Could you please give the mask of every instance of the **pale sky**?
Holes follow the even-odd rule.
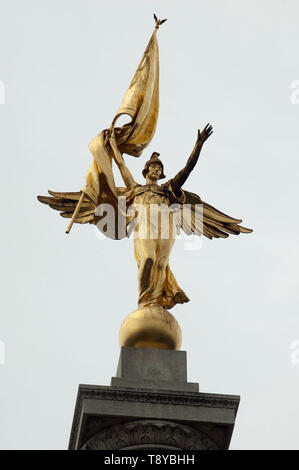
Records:
[[[298,221],[299,133],[299,72],[298,55],[299,33],[299,3],[291,0],[192,0],[128,1],[78,0],[0,0],[0,134],[2,206],[2,258],[0,344],[0,449],[67,449],[79,383],[109,385],[111,376],[115,375],[119,355],[118,332],[123,319],[137,306],[137,270],[131,240],[99,240],[92,225],[75,225],[70,235],[65,234],[67,221],[35,199],[37,194],[47,195],[47,190],[78,191],[83,185],[86,172],[92,160],[87,144],[95,135],[110,124],[142,55],[154,25],[152,14],[169,19],[158,31],[160,54],[160,113],[155,138],[139,160],[127,155],[126,160],[136,180],[142,182],[141,169],[153,151],[159,151],[169,178],[183,167],[193,147],[198,129],[210,122],[214,127],[214,133],[204,146],[199,162],[183,188],[201,195],[202,199],[254,229],[254,234],[212,240],[204,239],[200,249],[187,249],[185,240],[178,240],[171,255],[170,267],[191,301],[171,310],[181,325],[183,336],[182,349],[188,352],[188,381],[199,382],[201,392],[242,395],[230,449],[299,449],[298,423],[299,419]]]

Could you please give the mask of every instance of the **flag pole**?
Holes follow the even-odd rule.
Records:
[[[141,60],[137,68],[136,72],[137,72],[142,64],[150,46],[153,36],[156,30],[158,30],[161,24],[162,25],[166,20],[167,22],[167,19],[159,20],[155,14],[154,15],[155,25],[154,30],[152,34],[145,50]]]
[[[70,222],[65,233],[68,234],[70,232],[75,219],[76,218],[79,211],[83,202],[83,201],[85,194],[83,191],[82,193],[76,207],[74,211]]]
[[[154,13],[155,26],[154,30],[151,36],[147,46],[145,50],[141,60],[137,68],[136,72],[137,72],[142,64],[150,46],[152,39],[153,36],[156,30],[158,30],[160,25],[164,23],[166,20],[167,19],[161,20],[159,20]]]
[[[153,36],[155,33],[159,28],[159,26],[163,24],[166,20],[167,19],[159,20],[155,14],[154,13],[155,26],[154,31],[152,34],[148,44],[145,50],[141,60],[137,68],[137,72],[141,66],[145,58],[150,46]],[[76,218],[80,210],[84,197],[84,192],[82,192],[81,196],[74,211],[70,222],[67,228],[66,233],[70,233],[71,229]],[[114,125],[116,119],[114,119],[111,125],[108,133],[105,139],[105,144],[106,144],[112,132]]]
[[[132,80],[133,81],[135,76],[139,70],[147,54],[152,41],[153,36],[155,32],[159,29],[160,25],[161,25],[168,20],[167,19],[159,20],[155,14],[153,14],[154,18],[155,24],[154,30],[147,45],[142,57],[139,63],[134,76]],[[105,143],[106,145],[110,137],[115,123],[118,118],[118,116],[116,116],[112,122],[107,135],[105,139]]]

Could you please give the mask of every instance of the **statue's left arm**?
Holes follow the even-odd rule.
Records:
[[[192,152],[185,166],[171,181],[172,190],[176,193],[179,193],[180,188],[184,185],[191,172],[194,168],[198,160],[202,147],[204,143],[212,133],[213,129],[211,125],[207,124],[203,131],[198,130],[198,137]]]

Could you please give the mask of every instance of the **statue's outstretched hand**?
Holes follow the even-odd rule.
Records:
[[[203,130],[201,132],[198,128],[198,134],[197,143],[200,145],[202,145],[208,138],[213,132],[213,128],[211,124],[207,124]]]

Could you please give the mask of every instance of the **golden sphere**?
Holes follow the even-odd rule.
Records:
[[[121,347],[126,346],[144,348],[152,348],[176,350],[180,350],[182,338],[181,329],[175,317],[165,309],[159,305],[149,305],[137,309],[128,315],[122,323],[119,334],[119,343]]]

